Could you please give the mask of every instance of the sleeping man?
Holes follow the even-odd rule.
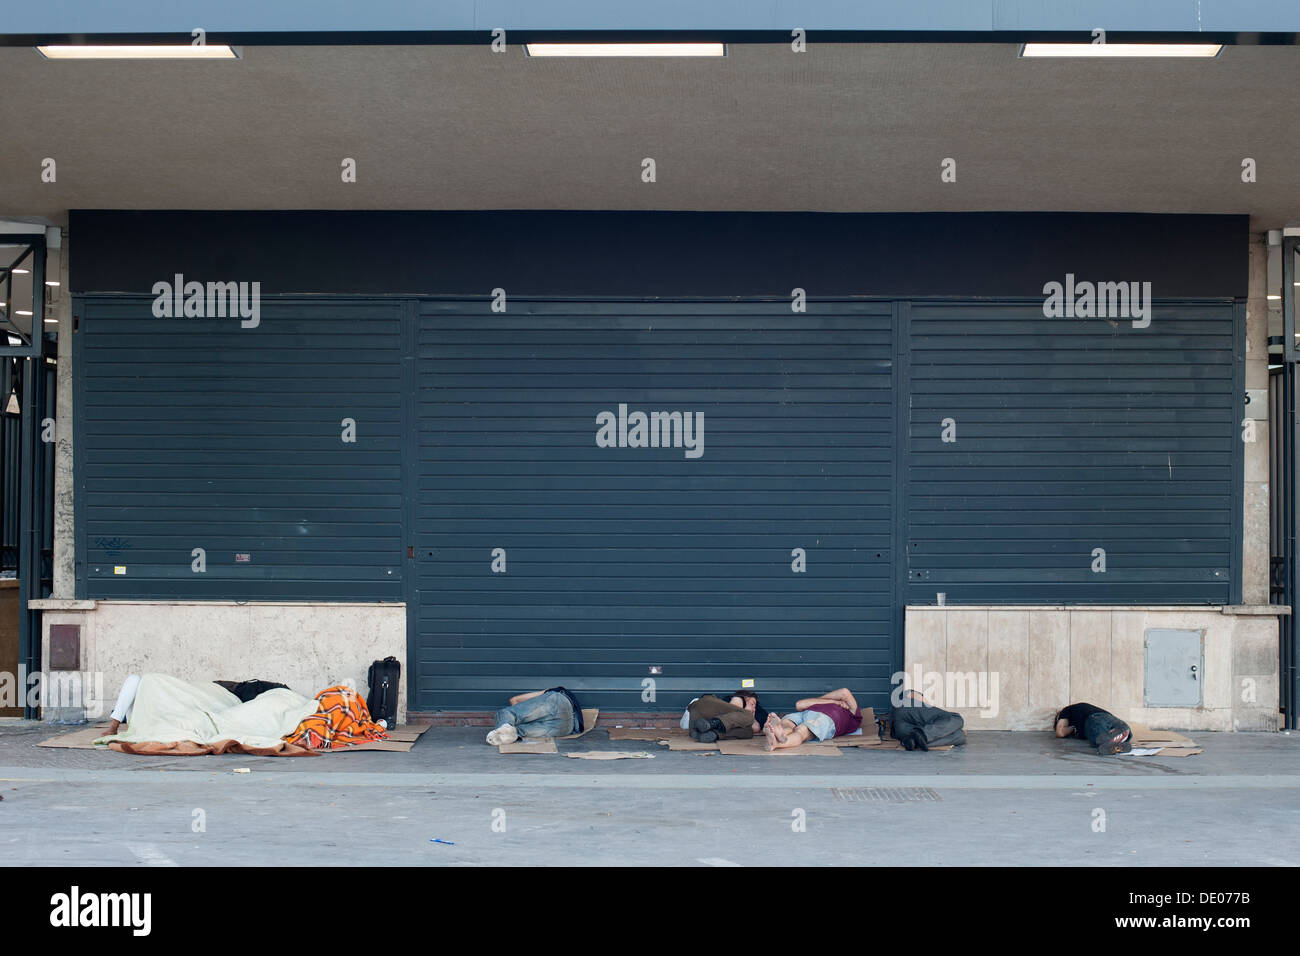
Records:
[[[750,739],[761,730],[769,714],[760,704],[757,694],[753,690],[742,689],[727,695],[715,695],[707,694],[695,699],[688,705],[685,723],[693,740],[710,744],[720,739]]]
[[[497,711],[495,717],[495,728],[486,736],[487,743],[494,746],[512,743],[522,737],[561,737],[584,732],[582,709],[577,698],[563,687],[524,693],[509,699],[508,706]]]
[[[1132,748],[1132,730],[1126,723],[1106,710],[1088,703],[1081,702],[1067,706],[1058,712],[1055,721],[1055,734],[1057,738],[1074,737],[1084,739],[1097,748],[1099,755],[1108,756],[1130,752]]]
[[[810,739],[824,741],[853,733],[861,728],[862,716],[858,703],[846,687],[828,692],[820,697],[803,699],[796,702],[796,712],[781,718],[774,714],[769,715],[764,731],[766,737],[765,750],[775,750],[796,747]]]

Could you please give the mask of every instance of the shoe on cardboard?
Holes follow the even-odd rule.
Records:
[[[518,738],[518,734],[512,725],[504,724],[488,733],[486,741],[489,745],[498,746],[515,742]]]

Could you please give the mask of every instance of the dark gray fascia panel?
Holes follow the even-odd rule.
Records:
[[[898,32],[937,33],[1033,31],[1087,33],[1092,30],[1181,33],[1300,31],[1300,6],[1291,0],[1099,0],[1084,5],[1074,0],[860,0],[773,0],[763,5],[744,0],[662,0],[653,4],[610,3],[606,0],[374,0],[365,4],[267,3],[263,0],[127,0],[109,5],[97,0],[67,0],[59,4],[22,4],[7,11],[4,33],[17,36],[42,35],[188,34],[198,26],[212,34],[325,33],[356,34],[380,32],[462,33],[501,29],[525,31],[753,31]]]

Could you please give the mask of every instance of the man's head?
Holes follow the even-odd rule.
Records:
[[[739,690],[734,692],[730,700],[731,704],[742,708],[752,713],[756,712],[758,701],[757,695],[751,690]]]

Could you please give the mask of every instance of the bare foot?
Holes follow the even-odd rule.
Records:
[[[776,741],[770,721],[764,732],[765,738],[765,750],[770,752],[776,749]]]
[[[772,713],[769,717],[765,732],[772,734],[779,743],[786,743],[786,733],[781,718]]]
[[[106,736],[116,735],[120,726],[120,722],[115,719],[110,721]]]

